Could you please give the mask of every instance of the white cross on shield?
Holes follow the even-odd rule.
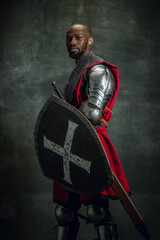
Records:
[[[78,126],[77,124],[69,120],[68,121],[68,128],[66,134],[64,145],[63,147],[58,145],[55,143],[47,139],[45,135],[44,138],[44,148],[46,148],[54,152],[63,157],[63,166],[64,176],[63,180],[64,180],[69,183],[72,184],[72,182],[70,176],[70,162],[74,163],[76,165],[85,170],[90,174],[91,164],[91,162],[84,159],[72,153],[71,154],[71,149],[74,135],[75,131]]]

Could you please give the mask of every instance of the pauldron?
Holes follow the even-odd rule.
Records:
[[[98,123],[101,119],[103,115],[104,111],[105,108],[114,91],[115,87],[115,81],[113,76],[111,72],[107,66],[103,65],[97,65],[93,67],[92,66],[91,72],[89,76],[89,80],[88,99],[80,106],[80,110],[88,119],[94,123]]]

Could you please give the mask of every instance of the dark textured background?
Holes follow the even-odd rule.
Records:
[[[53,91],[50,83],[54,80],[63,88],[74,65],[74,61],[69,59],[65,45],[65,34],[69,26],[76,22],[85,23],[91,27],[95,41],[93,50],[97,54],[119,67],[120,81],[120,91],[114,109],[114,116],[110,122],[108,130],[109,134],[123,165],[132,193],[132,199],[150,229],[152,240],[160,240],[159,227],[159,209],[160,196],[159,185],[159,163],[160,149],[159,142],[160,138],[159,129],[160,116],[159,112],[160,106],[159,85],[159,41],[158,37],[160,33],[159,24],[159,16],[158,2],[141,0],[137,1],[129,0],[114,0],[110,1],[104,0],[22,0],[0,0],[0,7],[0,128],[1,157],[0,164],[0,223],[1,239],[55,240],[56,231],[52,229],[56,222],[53,212],[55,206],[52,202],[52,182],[42,175],[35,153],[33,139],[33,132],[37,116],[42,106]],[[118,224],[120,239],[125,240],[139,240],[143,239],[134,227],[121,205],[118,201],[111,201],[111,207],[113,215]],[[96,235],[93,226],[82,223],[78,239],[94,239]],[[83,206],[81,212],[86,211]]]

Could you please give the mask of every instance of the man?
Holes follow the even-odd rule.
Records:
[[[117,154],[107,134],[106,128],[112,115],[112,108],[119,90],[119,80],[117,67],[104,61],[102,58],[95,56],[91,50],[93,39],[90,31],[87,26],[80,24],[75,24],[69,28],[66,38],[66,43],[70,58],[76,59],[76,66],[73,71],[65,88],[65,95],[67,102],[75,106],[89,119],[94,126],[106,152],[112,169],[118,178],[126,192],[130,192],[128,184]],[[95,196],[89,196],[79,195],[68,191],[56,183],[54,183],[53,192],[53,200],[58,203],[58,204],[55,210],[55,214],[59,225],[57,239],[60,240],[75,240],[78,232],[79,224],[78,219],[75,212],[80,208],[81,203],[87,204],[87,215],[90,221],[94,223],[97,229],[99,240],[112,239],[118,239],[115,227],[110,213],[108,209],[108,198],[114,198],[115,194],[111,187],[109,187],[99,194]]]

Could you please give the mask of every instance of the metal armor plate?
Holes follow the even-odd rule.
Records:
[[[78,109],[53,95],[51,95],[42,109],[39,115],[36,123],[34,135],[35,141],[35,146],[40,166],[45,176],[57,182],[65,188],[76,193],[89,195],[98,193],[100,192],[112,184],[113,178],[108,159],[104,149],[94,128],[88,120]]]

